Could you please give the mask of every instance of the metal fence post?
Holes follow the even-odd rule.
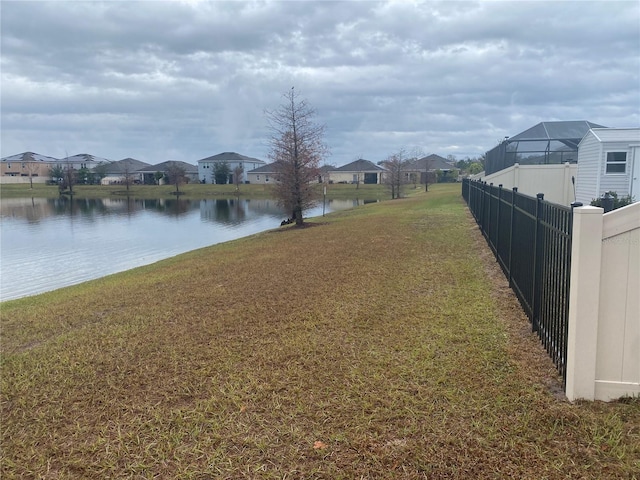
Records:
[[[491,238],[491,200],[493,183],[489,183],[488,189],[487,192],[487,197],[488,211],[486,217],[487,221],[486,236],[489,242],[490,247],[492,243]]]
[[[535,222],[534,239],[534,255],[533,268],[532,303],[532,332],[538,332],[539,328],[538,322],[540,303],[537,297],[539,296],[540,268],[542,253],[542,243],[540,237],[541,228],[540,227],[542,211],[542,203],[544,199],[544,194],[539,192],[536,196]]]
[[[499,184],[498,196],[498,200],[496,216],[497,221],[496,222],[496,239],[495,243],[496,253],[496,258],[499,259],[500,231],[500,226],[501,222],[500,215],[502,196],[502,191],[503,185]]]
[[[510,235],[508,259],[508,277],[509,285],[512,289],[513,286],[512,273],[512,256],[514,233],[514,225],[515,203],[515,199],[518,192],[517,187],[513,187],[510,216]]]

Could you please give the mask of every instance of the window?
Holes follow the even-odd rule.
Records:
[[[606,163],[606,174],[624,174],[626,170],[626,152],[607,152]]]

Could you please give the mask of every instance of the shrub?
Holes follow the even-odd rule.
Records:
[[[605,195],[608,193],[613,199],[613,209],[621,208],[634,202],[634,198],[630,195],[626,195],[621,197],[618,196],[617,192],[609,191],[605,193]],[[591,206],[602,207],[602,201],[603,197],[591,200]]]

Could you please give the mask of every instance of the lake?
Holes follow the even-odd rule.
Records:
[[[34,198],[4,199],[0,205],[0,301],[19,298],[79,283],[151,263],[199,248],[235,239],[278,227],[286,216],[274,200],[262,199],[143,199],[121,198],[81,199],[60,197],[55,199]],[[327,213],[369,203],[364,200],[327,200],[325,207]],[[321,204],[305,213],[305,217],[321,216],[324,208]]]

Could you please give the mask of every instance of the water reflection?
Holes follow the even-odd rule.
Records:
[[[0,204],[0,301],[16,298],[70,285],[147,264],[191,250],[249,235],[277,227],[286,215],[273,199],[218,198],[212,199],[140,199],[131,197],[86,199],[60,197],[55,199],[28,198],[3,200]],[[369,203],[360,199],[327,201],[325,208],[327,213]],[[307,217],[322,215],[322,204],[306,213]]]

